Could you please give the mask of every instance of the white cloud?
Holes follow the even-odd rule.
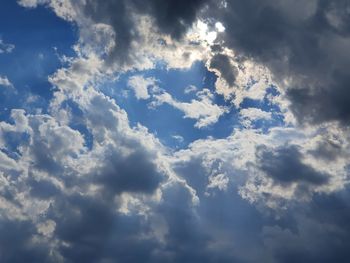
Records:
[[[151,106],[158,106],[164,103],[166,103],[183,112],[184,114],[184,118],[188,118],[197,120],[195,124],[195,128],[202,128],[213,124],[217,122],[222,115],[228,112],[227,107],[219,106],[213,102],[213,95],[207,88],[197,93],[198,99],[194,99],[189,102],[181,102],[173,98],[170,94],[166,92],[162,92],[154,95],[155,101],[152,102]]]
[[[219,33],[220,31],[220,33],[225,31],[225,28],[221,22],[217,22],[216,21],[215,26],[218,31]]]
[[[194,92],[195,92],[199,89],[197,87],[193,85],[189,85],[189,86],[185,88],[184,93],[187,94]]]
[[[128,82],[128,86],[133,90],[137,99],[141,99],[145,100],[150,98],[150,93],[149,95],[148,89],[152,86],[156,86],[156,80],[153,78],[144,78],[143,76],[139,75],[135,76],[133,76],[129,78]]]
[[[239,114],[242,121],[242,124],[246,126],[247,128],[251,126],[252,122],[259,120],[271,120],[272,118],[272,114],[271,112],[267,112],[257,108],[245,108],[240,110]]]
[[[261,119],[269,120],[273,117],[272,116],[271,112],[267,112],[257,108],[245,108],[241,110],[240,109],[240,114],[242,117],[243,118],[250,119],[248,120],[255,121]]]
[[[271,129],[266,133],[249,128],[235,129],[232,135],[224,139],[215,139],[211,138],[198,140],[190,144],[187,149],[177,151],[173,157],[174,166],[184,167],[188,166],[190,170],[188,176],[195,166],[197,170],[204,169],[201,175],[208,178],[206,190],[215,189],[224,191],[228,185],[227,178],[230,183],[229,187],[237,188],[242,198],[251,202],[270,207],[277,210],[288,205],[288,201],[294,200],[301,201],[308,201],[315,193],[334,193],[343,188],[347,180],[347,169],[350,147],[345,138],[348,129],[328,125],[321,128],[306,129],[281,127]],[[328,175],[328,181],[323,184],[307,186],[302,182],[296,182],[286,186],[276,184],[269,175],[260,171],[256,164],[262,160],[257,160],[257,147],[265,146],[271,149],[277,149],[290,144],[296,146],[300,152],[301,160],[301,165],[306,165],[316,173]],[[216,178],[217,174],[222,176]]]
[[[4,40],[0,39],[0,54],[6,53],[10,53],[14,50],[15,46],[16,45],[10,44],[8,44],[2,41]]]
[[[13,85],[6,76],[0,76],[0,86],[7,87],[8,87],[12,88],[13,86]]]
[[[217,188],[220,190],[224,191],[227,190],[229,181],[229,178],[224,174],[217,174],[217,175],[209,177],[209,183],[207,186],[208,189]]]
[[[184,138],[180,135],[172,135],[172,138],[177,141],[181,143],[184,142]]]

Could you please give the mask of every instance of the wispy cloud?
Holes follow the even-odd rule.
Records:
[[[5,43],[1,38],[0,40],[0,54],[9,53],[10,53],[14,50],[15,46],[16,45],[10,44]]]

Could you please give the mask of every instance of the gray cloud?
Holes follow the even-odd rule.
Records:
[[[32,222],[28,221],[3,219],[0,222],[1,237],[0,238],[0,261],[5,262],[18,263],[27,261],[28,262],[55,262],[53,257],[50,259],[48,248],[44,242],[34,242],[33,238],[37,233],[35,226]]]
[[[345,151],[342,146],[338,143],[325,139],[318,143],[316,149],[312,150],[309,151],[309,153],[317,158],[320,158],[326,161],[333,161],[340,157],[345,155]]]
[[[224,78],[229,85],[232,86],[234,85],[237,73],[237,69],[231,64],[228,56],[221,54],[218,54],[214,55],[210,62],[210,67],[216,69],[221,73],[221,77]]]
[[[350,256],[348,248],[349,236],[349,206],[346,201],[349,196],[349,191],[343,191],[329,195],[322,195],[316,196],[310,203],[297,205],[287,212],[283,217],[287,219],[284,224],[277,224],[263,228],[263,238],[266,249],[272,253],[277,262],[284,262],[288,263],[297,261],[302,263],[313,262],[347,262]]]
[[[129,1],[121,0],[108,0],[103,2],[97,2],[93,0],[89,0],[81,6],[74,4],[78,8],[83,10],[85,18],[90,19],[95,23],[104,23],[111,26],[115,33],[115,39],[116,45],[108,57],[111,61],[116,60],[120,63],[129,63],[131,49],[131,41],[141,41],[136,28],[138,23],[133,16],[146,15],[150,16],[156,27],[156,31],[169,35],[175,39],[180,39],[196,19],[196,14],[207,0],[188,0],[190,1],[178,0],[152,0],[148,1],[136,0]]]
[[[152,238],[142,238],[141,235],[147,235],[147,225],[144,225],[143,218],[136,215],[128,216],[122,215],[112,209],[113,205],[110,200],[106,200],[93,197],[85,197],[81,195],[74,195],[57,201],[50,211],[50,216],[56,223],[55,236],[70,245],[59,247],[60,254],[64,257],[65,262],[76,262],[80,261],[89,262],[111,262],[117,260],[130,260],[134,262],[148,262],[152,252],[153,243]]]
[[[272,178],[275,182],[283,185],[287,184],[287,185],[295,182],[300,183],[304,183],[312,185],[318,185],[327,184],[329,175],[316,171],[315,169],[307,165],[302,162],[303,158],[301,154],[296,146],[287,146],[276,149],[269,149],[263,146],[257,148],[257,166],[268,176]]]
[[[349,50],[350,42],[349,33],[349,1],[325,1],[321,0],[305,1],[263,1],[251,0],[245,1],[227,0],[227,8],[215,8],[216,4],[209,10],[210,15],[223,23],[226,29],[223,38],[225,45],[232,48],[241,56],[252,59],[265,65],[272,71],[277,79],[288,78],[287,94],[292,103],[291,108],[301,122],[319,122],[337,120],[346,125],[350,117],[350,95],[348,91],[350,55]]]
[[[156,165],[152,162],[148,153],[144,151],[137,151],[125,157],[121,156],[121,154],[113,151],[111,156],[105,156],[103,167],[92,174],[92,181],[96,177],[97,183],[104,185],[106,189],[112,191],[112,193],[129,192],[139,192],[152,193],[159,185],[164,176],[157,171]]]
[[[59,194],[60,191],[59,190],[54,184],[47,180],[36,180],[32,178],[30,178],[27,183],[29,184],[27,185],[31,188],[30,192],[33,197],[36,197],[42,199],[47,199]]]

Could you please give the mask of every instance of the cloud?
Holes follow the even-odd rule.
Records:
[[[145,99],[143,100],[150,98],[150,96],[148,92],[148,88],[151,86],[156,86],[156,80],[153,78],[145,78],[142,76],[132,76],[128,81],[128,85],[134,92],[137,99]]]
[[[273,253],[277,262],[291,262],[291,260],[296,259],[300,262],[326,262],[336,260],[339,262],[346,262],[349,255],[345,248],[348,237],[347,233],[349,226],[346,220],[349,217],[348,210],[345,200],[349,193],[346,191],[327,196],[317,197],[310,203],[307,206],[303,205],[297,207],[293,212],[294,216],[290,213],[286,214],[286,218],[293,218],[294,222],[288,221],[290,226],[286,228],[277,225],[264,227],[262,231],[264,243],[267,249]],[[304,209],[308,210],[305,214],[301,211]],[[282,244],[289,244],[287,247]]]
[[[117,259],[138,262],[150,261],[160,243],[153,234],[153,227],[148,219],[138,211],[129,215],[122,214],[118,209],[123,203],[122,195],[128,195],[138,201],[145,209],[153,203],[159,203],[162,183],[168,179],[166,163],[162,158],[162,145],[143,126],[130,127],[126,113],[117,106],[113,100],[91,87],[84,90],[86,83],[93,83],[99,75],[99,64],[95,61],[78,57],[66,70],[58,71],[49,79],[56,88],[48,114],[29,114],[22,110],[12,110],[13,123],[0,122],[1,150],[8,152],[13,148],[18,152],[16,156],[6,154],[1,151],[0,157],[3,161],[0,170],[0,179],[2,183],[0,190],[0,211],[5,211],[0,218],[0,227],[6,227],[0,246],[0,259],[5,262],[22,262],[24,257],[30,260],[48,262],[72,262],[83,259],[87,262],[103,262]],[[66,101],[76,105],[81,115],[82,123],[93,137],[93,144],[91,148],[86,147],[85,134],[71,127],[71,120],[60,121],[54,117],[63,109]],[[9,134],[16,134],[17,140],[6,140]],[[187,188],[180,184],[185,192],[189,192]],[[191,200],[193,193],[187,193]],[[132,246],[133,254],[128,252]],[[8,235],[15,233],[15,238]],[[177,179],[172,178],[174,184]]]
[[[291,103],[291,109],[301,122],[306,123],[310,122],[339,121],[344,124],[348,122],[349,114],[347,85],[349,77],[347,69],[349,64],[349,28],[345,26],[348,16],[340,14],[346,13],[349,7],[347,1],[281,1],[277,3],[273,1],[266,1],[262,2],[253,0],[242,2],[234,0],[226,1],[226,8],[216,8],[215,2],[207,15],[219,20],[226,29],[222,35],[223,46],[231,48],[240,56],[257,61],[268,67],[285,90]],[[339,13],[338,21],[334,20],[334,13]]]
[[[13,86],[13,85],[6,76],[0,76],[0,86],[12,88]]]
[[[34,224],[29,221],[12,220],[8,220],[0,220],[0,228],[2,233],[0,240],[1,253],[0,258],[4,262],[12,262],[17,263],[22,262],[26,260],[35,261],[54,262],[54,257],[50,258],[46,245],[43,241],[33,240],[33,237],[37,232]]]
[[[193,92],[195,92],[199,89],[195,86],[191,85],[187,87],[186,87],[184,91],[185,94],[189,94]]]
[[[257,163],[258,167],[268,176],[272,178],[275,183],[284,184],[290,184],[295,182],[299,182],[308,184],[313,185],[319,185],[327,183],[329,175],[318,172],[313,168],[309,166],[302,163],[303,158],[299,151],[297,147],[293,146],[289,146],[285,147],[282,147],[276,150],[266,149],[266,147],[257,147],[257,154],[258,158]]]
[[[32,8],[36,7],[40,4],[44,4],[48,2],[47,0],[19,0],[18,3],[19,4],[23,6],[28,8]]]
[[[267,112],[257,108],[243,108],[245,109],[241,109],[239,113],[243,123],[244,124],[248,126],[250,126],[252,122],[260,120],[271,120],[272,118],[272,114],[271,112]]]
[[[204,89],[203,91],[197,92],[198,100],[193,99],[191,102],[180,102],[173,98],[170,94],[166,92],[162,92],[154,95],[155,100],[150,104],[154,107],[166,103],[181,111],[185,114],[183,118],[189,118],[197,120],[195,124],[195,128],[202,128],[208,126],[217,122],[220,117],[228,111],[228,109],[224,107],[213,103],[213,95],[208,89]]]
[[[345,124],[349,116],[347,87],[348,77],[347,70],[349,58],[347,50],[349,45],[347,19],[348,4],[344,1],[291,1],[287,0],[276,3],[272,1],[261,2],[254,0],[243,3],[233,0],[221,2],[199,0],[187,1],[167,1],[160,3],[152,0],[147,6],[141,1],[106,1],[103,5],[88,1],[84,4],[80,1],[66,1],[61,5],[54,1],[28,1],[27,7],[45,3],[53,8],[58,15],[79,25],[81,37],[80,41],[88,46],[93,42],[98,43],[107,37],[110,44],[106,51],[109,62],[117,61],[128,68],[139,67],[151,67],[154,63],[154,58],[165,58],[169,61],[182,61],[176,65],[189,65],[183,61],[193,61],[187,58],[192,54],[196,54],[196,58],[208,59],[213,68],[220,72],[226,83],[217,83],[218,91],[226,96],[235,95],[234,101],[235,105],[240,103],[242,94],[229,87],[234,83],[240,87],[238,68],[233,60],[241,64],[248,59],[267,67],[270,71],[290,102],[289,107],[302,124],[335,121]],[[215,28],[215,24],[220,23],[225,28],[209,46],[205,46],[202,38],[199,45],[189,44],[193,52],[185,52],[180,47],[193,29],[197,19],[208,21],[209,26]],[[154,26],[153,30],[146,30],[143,20]],[[182,56],[170,56],[175,47]],[[96,29],[96,25],[103,25],[104,30]],[[233,56],[227,54],[227,49],[234,52]],[[148,37],[143,33],[147,31],[153,37]],[[155,45],[157,38],[162,45]],[[153,57],[144,54],[153,53]],[[97,50],[98,45],[92,44]]]
[[[237,73],[237,69],[232,65],[228,56],[221,54],[215,54],[211,59],[210,63],[210,67],[219,71],[223,79],[225,79],[228,84],[228,85],[233,86],[235,82]]]
[[[6,262],[38,261],[45,262],[261,262],[347,262],[349,237],[348,173],[349,161],[349,132],[346,126],[331,122],[342,107],[346,108],[346,98],[338,84],[342,80],[331,76],[347,76],[342,64],[347,65],[347,15],[337,2],[311,1],[242,1],[228,0],[224,2],[194,1],[107,1],[99,3],[95,1],[21,0],[21,4],[28,7],[47,4],[63,19],[76,22],[80,30],[80,39],[75,47],[76,57],[67,59],[65,67],[57,70],[49,79],[54,91],[45,114],[16,109],[11,110],[11,120],[0,122],[0,229],[0,260]],[[273,126],[264,131],[247,127],[236,127],[228,137],[219,139],[211,137],[196,140],[182,150],[168,149],[144,125],[130,125],[127,113],[112,99],[99,89],[123,68],[114,64],[130,64],[126,68],[136,70],[155,66],[151,61],[141,55],[153,53],[155,61],[161,58],[171,66],[187,67],[197,58],[204,59],[207,66],[217,73],[216,91],[232,102],[242,119],[251,121],[274,118],[271,112],[252,107],[242,109],[246,98],[257,104],[268,101],[272,107],[279,106],[283,115],[288,116],[285,94],[291,101],[291,107],[300,119],[316,121],[318,125],[303,127],[293,125],[277,127]],[[217,122],[229,109],[215,104],[214,94],[207,89],[200,90],[190,102],[179,101],[163,90],[150,90],[155,80],[139,76],[129,81],[138,99],[152,99],[150,106],[157,106],[166,103],[183,112],[185,118],[195,119],[195,127],[202,128]],[[199,38],[195,22],[197,17],[209,17],[205,35],[219,20],[222,24],[212,41]],[[339,106],[316,116],[316,99],[323,105]],[[289,88],[276,88],[281,94],[268,94],[274,81],[288,84]],[[344,99],[343,104],[333,105],[332,96]],[[329,96],[318,98],[318,87]],[[317,41],[327,36],[331,42]],[[343,57],[335,51],[342,50]]]
[[[67,0],[63,2],[55,0],[23,0],[18,3],[26,7],[35,7],[38,5],[43,4],[51,7],[57,15],[69,21],[73,21],[78,24],[80,31],[80,41],[89,48],[92,44],[97,49],[96,41],[101,40],[101,32],[95,28],[97,24],[110,29],[107,33],[110,44],[108,50],[107,63],[112,64],[116,61],[119,67],[131,65],[136,62],[138,56],[134,56],[133,52],[139,52],[138,49],[142,50],[147,38],[143,33],[142,23],[139,18],[147,17],[157,33],[158,39],[162,39],[162,35],[178,40],[185,34],[195,21],[197,13],[206,1],[204,0],[176,1],[171,0],[167,1],[151,0],[146,5],[143,1],[135,0],[130,1],[110,0],[106,1],[102,4],[96,4],[96,2],[91,0],[85,1],[73,1]]]
[[[5,43],[1,38],[0,40],[0,54],[9,53],[10,53],[14,50],[15,46],[16,45],[10,44]]]

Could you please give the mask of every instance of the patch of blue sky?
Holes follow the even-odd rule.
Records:
[[[54,73],[62,64],[57,54],[70,56],[74,56],[74,52],[71,46],[77,41],[77,36],[76,29],[70,24],[57,17],[54,13],[47,8],[43,7],[39,7],[34,9],[27,9],[18,5],[16,1],[7,1],[1,2],[0,17],[0,36],[4,42],[13,44],[15,47],[11,53],[0,55],[0,75],[8,78],[15,87],[16,92],[6,91],[0,91],[0,120],[6,120],[12,108],[23,108],[29,112],[35,108],[41,108],[44,113],[47,108],[47,104],[53,93],[52,87],[48,81],[48,76]],[[29,96],[33,99],[28,101]]]
[[[195,140],[209,137],[218,138],[224,138],[230,135],[238,121],[237,112],[228,101],[225,101],[223,97],[215,93],[215,84],[217,76],[212,72],[208,71],[203,62],[195,62],[190,69],[168,69],[164,66],[160,65],[154,69],[143,71],[131,71],[120,75],[117,81],[104,83],[101,88],[106,94],[114,98],[121,107],[128,113],[129,119],[132,125],[139,123],[145,126],[161,140],[165,145],[175,148],[183,148]],[[197,120],[188,118],[184,118],[184,113],[170,105],[164,103],[154,108],[149,107],[152,98],[145,100],[138,100],[128,86],[128,79],[135,75],[141,75],[145,78],[153,78],[157,80],[157,86],[167,92],[176,100],[180,102],[190,102],[194,99],[198,99],[196,92],[205,89],[209,89],[213,95],[213,103],[222,106],[230,108],[229,112],[222,115],[216,123],[207,126],[199,129],[194,127]],[[189,87],[195,87],[197,90],[190,92],[184,92]]]

